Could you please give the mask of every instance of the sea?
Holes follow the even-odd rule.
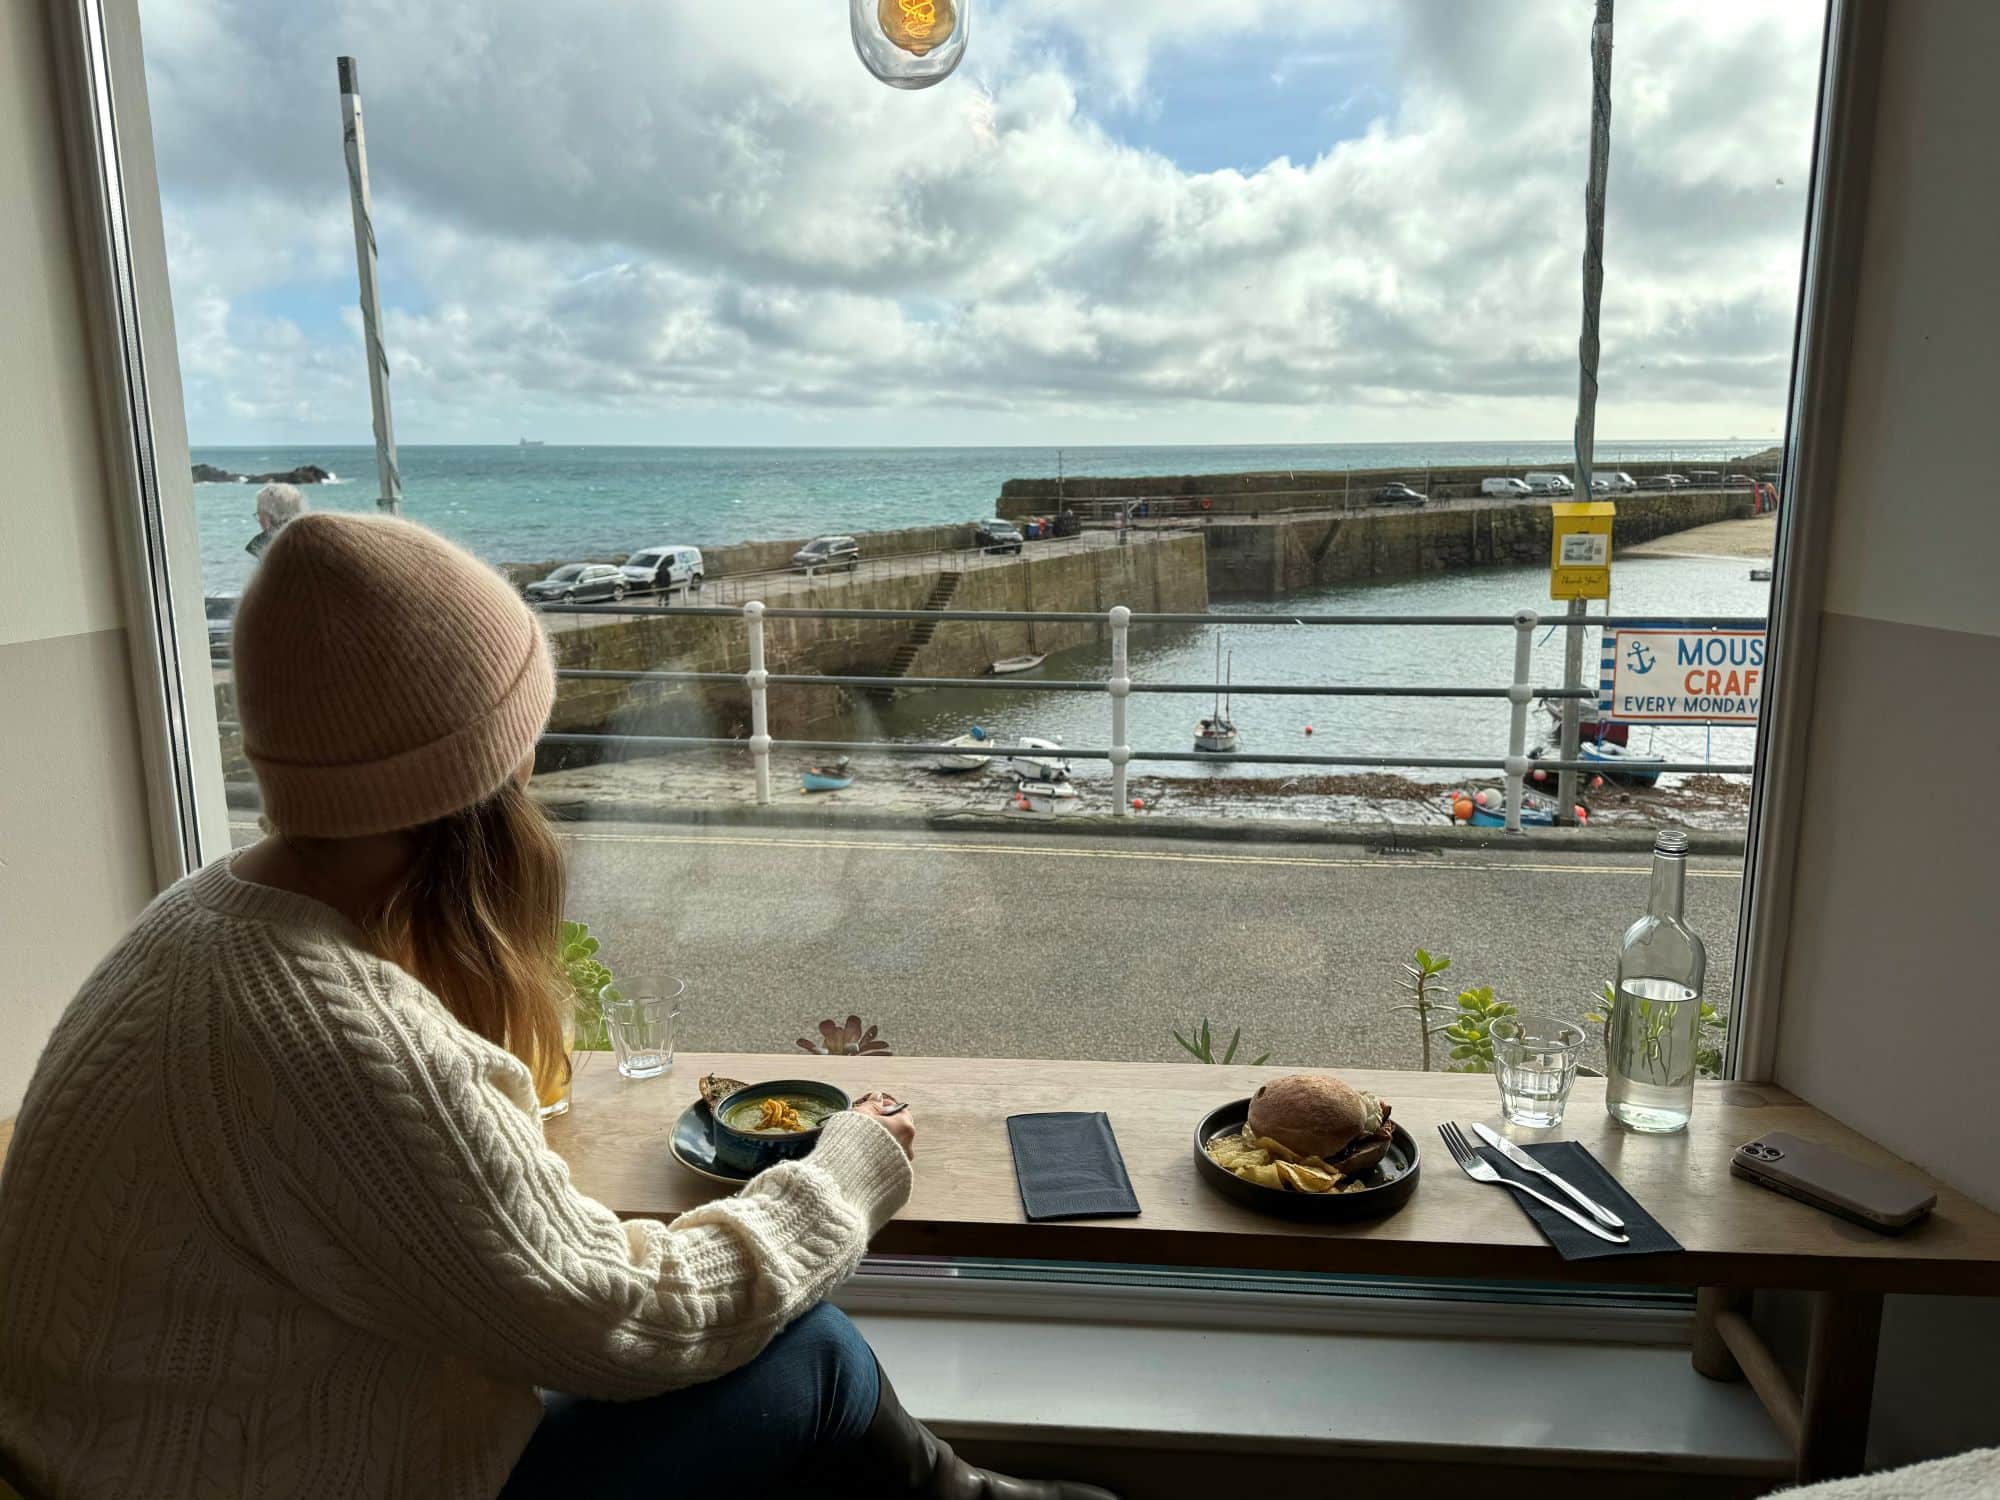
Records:
[[[662,543],[705,545],[960,522],[991,514],[1003,482],[1009,478],[1401,468],[1489,463],[1503,469],[1568,466],[1571,450],[1567,441],[1490,443],[954,448],[719,448],[608,446],[405,446],[399,451],[404,513],[496,563],[614,555]],[[191,457],[237,474],[276,473],[311,463],[335,473],[335,481],[306,491],[316,507],[372,512],[379,489],[372,446],[197,448]],[[243,548],[256,531],[252,488],[228,483],[195,485],[205,593],[240,592],[253,561]],[[1602,467],[1659,460],[1690,464],[1757,451],[1769,438],[1600,444],[1596,459]]]
[[[497,563],[611,555],[663,542],[699,545],[965,521],[990,514],[1005,479],[1065,475],[1123,475],[1399,468],[1491,464],[1497,469],[1568,466],[1567,442],[1054,448],[406,447],[400,451],[405,513]],[[1234,683],[1504,684],[1512,674],[1512,629],[1469,627],[1371,629],[1250,624],[1240,618],[1257,612],[1510,615],[1524,607],[1551,614],[1545,567],[1500,567],[1341,584],[1288,595],[1280,604],[1214,604],[1213,624],[1134,631],[1131,667],[1137,681],[1212,682],[1220,655]],[[1505,753],[1508,717],[1505,700],[1236,696],[1231,707],[1246,750],[1496,757]],[[1079,747],[1108,745],[1108,701],[1097,695],[1037,692],[995,688],[906,694],[885,710],[862,706],[842,738],[948,739],[976,723],[1005,738],[1031,734]],[[1617,562],[1610,605],[1619,614],[1763,616],[1771,585],[1751,580],[1749,559],[1635,556]],[[371,447],[198,448],[193,459],[243,474],[318,464],[337,479],[306,491],[314,507],[372,512],[377,488]],[[206,593],[234,594],[248,578],[254,489],[237,483],[196,485]],[[1210,697],[1138,693],[1128,700],[1129,744],[1190,750],[1195,721],[1213,707]],[[1634,751],[1721,765],[1750,759],[1753,731],[1680,727],[1634,730]],[[1767,439],[1736,439],[1600,445],[1600,467],[1662,460],[1691,465],[1757,451]],[[1108,647],[1091,644],[1052,656],[1042,674],[1093,680],[1109,677]],[[1561,635],[1545,629],[1536,637],[1536,681],[1560,684]],[[1224,779],[1285,774],[1272,767],[1232,764],[1172,770]],[[1587,636],[1585,681],[1596,677],[1597,633]],[[1547,739],[1550,723],[1536,706],[1530,744]],[[1460,780],[1453,772],[1410,770],[1421,781]],[[1079,778],[1098,779],[1103,765],[1077,764]]]

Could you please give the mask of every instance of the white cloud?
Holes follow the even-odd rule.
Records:
[[[1588,77],[1586,4],[1331,6],[1106,0],[1088,9],[1039,0],[981,7],[961,76],[917,95],[880,88],[854,60],[838,10],[817,0],[770,5],[554,6],[522,0],[367,0],[289,8],[248,0],[142,0],[193,437],[355,434],[366,430],[365,376],[354,343],[304,310],[351,302],[351,247],[331,59],[344,50],[361,57],[400,431],[409,439],[504,436],[526,410],[567,434],[701,441],[718,416],[777,436],[906,442],[913,409],[933,441],[1024,440],[1047,422],[1144,441],[1550,435],[1566,430],[1573,393]],[[1775,430],[1784,395],[1815,82],[1819,19],[1797,0],[1692,8],[1663,3],[1622,7],[1616,56],[1600,431],[1625,437]],[[1288,143],[1257,171],[1188,172],[1107,126],[1158,87],[1159,58],[1262,40],[1272,52],[1241,84],[1264,89],[1292,51],[1339,55],[1365,34],[1382,75],[1355,85],[1395,101],[1357,138]]]

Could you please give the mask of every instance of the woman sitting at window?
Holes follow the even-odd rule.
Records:
[[[261,785],[271,836],[167,890],[95,972],[54,1029],[29,1090],[0,1185],[0,1442],[36,1489],[67,1497],[597,1497],[821,1492],[1056,1500],[1102,1493],[973,1470],[904,1412],[853,1325],[823,1301],[910,1192],[913,1123],[870,1102],[830,1120],[817,1151],[671,1223],[620,1220],[571,1188],[564,1163],[544,1146],[537,1101],[566,1077],[555,945],[564,900],[560,849],[524,788],[556,684],[539,623],[496,573],[424,530],[398,521],[308,512],[274,537],[236,615],[233,673],[245,747]]]

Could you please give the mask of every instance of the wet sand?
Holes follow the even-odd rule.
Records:
[[[1776,513],[1744,519],[1716,522],[1620,549],[1617,556],[1740,558],[1768,562],[1774,554],[1776,517]]]

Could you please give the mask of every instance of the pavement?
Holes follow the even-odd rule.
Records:
[[[1597,985],[1613,973],[1621,933],[1645,908],[1650,857],[1643,853],[1464,850],[1388,855],[1349,845],[1315,848],[1046,832],[880,833],[601,822],[568,827],[571,915],[589,921],[615,970],[686,978],[682,1045],[699,1050],[783,1050],[823,1018],[859,1014],[903,1054],[1169,1061],[1181,1056],[1169,1031],[1207,1015],[1224,1036],[1242,1026],[1246,1060],[1268,1050],[1274,1062],[1316,1066],[1416,1067],[1420,1056],[1413,1018],[1395,1013],[1399,967],[1418,945],[1453,956],[1452,985],[1492,984],[1501,1000],[1581,1018]],[[1689,922],[1708,944],[1710,993],[1729,994],[1741,876],[1740,859],[1700,856],[1690,861]]]

